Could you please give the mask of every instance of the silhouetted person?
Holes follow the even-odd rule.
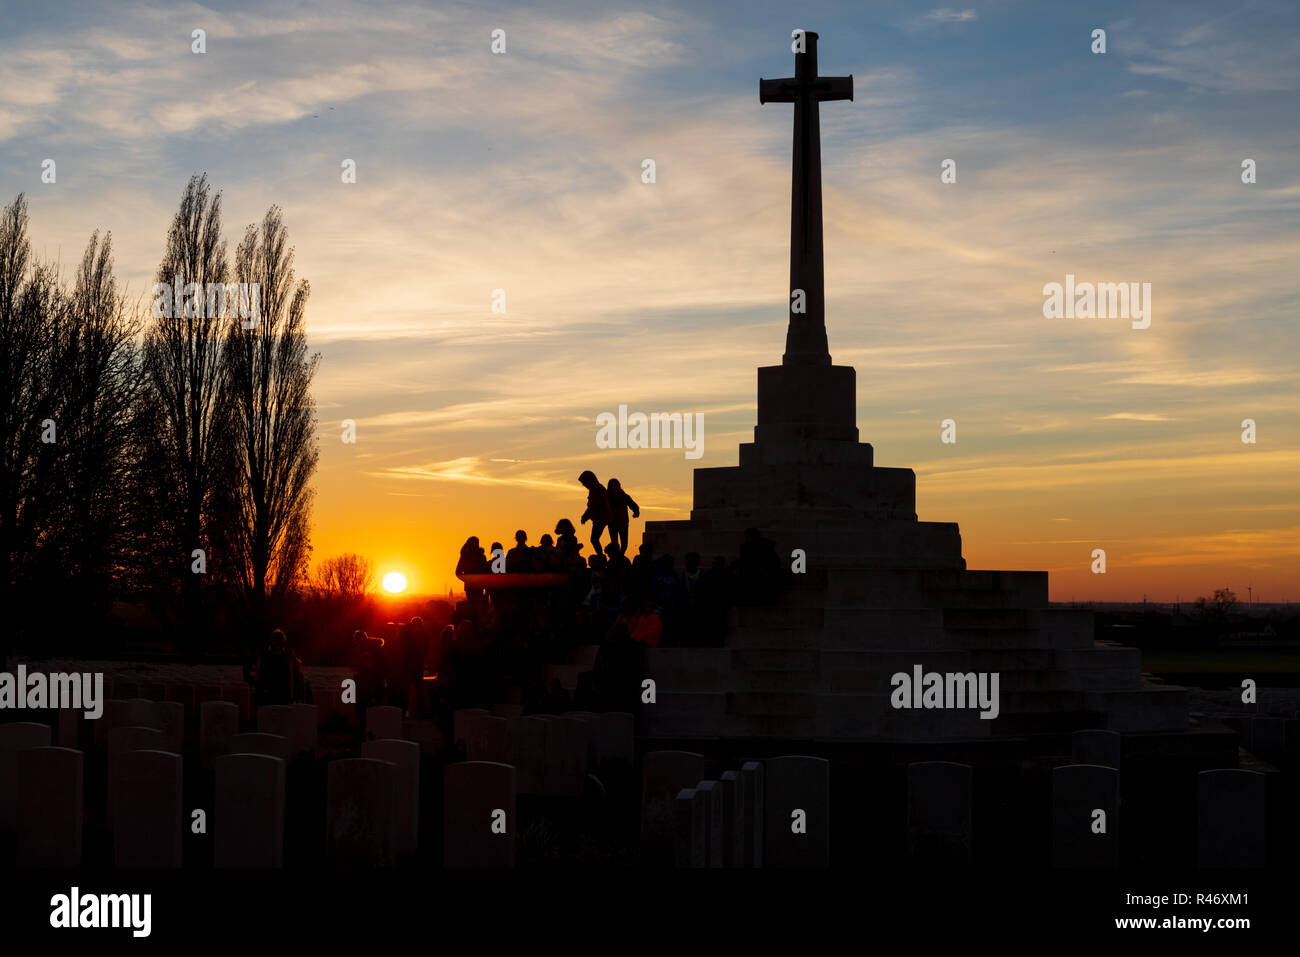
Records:
[[[356,699],[356,707],[361,729],[365,727],[365,712],[368,707],[383,702],[385,690],[384,673],[383,639],[369,637],[365,631],[359,629],[353,632],[353,666],[357,688]]]
[[[534,570],[532,551],[527,544],[527,533],[523,530],[517,530],[514,537],[516,544],[506,555],[506,568],[508,573],[525,572],[530,572]]]
[[[587,507],[580,519],[580,523],[593,522],[591,542],[593,548],[597,553],[602,550],[600,539],[611,518],[611,511],[608,492],[591,471],[587,470],[580,474],[578,481],[588,489]]]
[[[630,508],[632,518],[639,518],[639,506],[622,488],[618,478],[610,478],[607,489],[611,515],[610,522],[610,530],[611,540],[617,543],[622,554],[626,554],[628,543],[629,518],[628,513]]]
[[[702,573],[700,556],[698,552],[688,552],[685,557],[685,567],[682,579],[682,585],[687,605],[693,608],[698,597],[698,591]]]
[[[675,568],[675,560],[671,554],[665,554],[655,562],[655,571],[650,584],[650,595],[654,609],[662,615],[667,627],[675,618],[681,595],[681,583]]]
[[[500,559],[504,560],[506,554],[500,541],[491,543],[491,550],[489,554],[490,566],[490,570],[495,570],[492,566]]]
[[[604,548],[604,552],[608,568],[617,569],[617,574],[626,575],[631,571],[631,565],[618,544],[611,540]]]
[[[536,570],[550,572],[559,570],[562,564],[560,552],[556,547],[550,534],[543,534],[537,547],[534,551],[534,565]]]
[[[569,556],[571,550],[574,554],[581,549],[582,545],[578,541],[573,523],[568,518],[562,518],[557,522],[554,532],[557,537],[556,544],[562,555]]]
[[[632,568],[637,575],[648,579],[654,560],[654,546],[648,542],[643,542],[639,547],[637,556],[632,561]]]
[[[485,554],[476,536],[470,536],[461,549],[456,568],[457,576],[469,574],[486,574],[491,570]],[[472,587],[466,584],[465,588],[466,598],[472,608],[480,607],[484,597],[484,589],[480,587]]]
[[[267,648],[260,657],[255,667],[254,704],[259,707],[265,705],[289,704],[294,701],[295,692],[294,671],[294,657],[288,648],[285,633],[277,628],[271,635]]]
[[[615,628],[622,624],[638,644],[649,647],[657,647],[662,635],[662,620],[647,601],[638,602],[632,596],[623,600],[621,612],[615,622]]]
[[[398,650],[402,664],[403,689],[405,694],[407,717],[418,718],[423,710],[423,692],[425,663],[429,642],[429,635],[421,618],[417,616],[411,619],[401,637],[401,645]]]

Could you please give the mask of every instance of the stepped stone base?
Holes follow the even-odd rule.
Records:
[[[645,735],[674,739],[749,738],[859,742],[972,741],[1101,727],[1128,733],[1179,733],[1189,728],[1185,689],[1143,683],[1139,650],[1094,640],[1091,613],[1050,608],[1046,572],[967,570],[956,523],[920,522],[915,513],[915,474],[909,469],[875,467],[872,446],[858,442],[853,412],[853,369],[828,365],[817,367],[772,367],[759,370],[759,420],[754,443],[741,445],[739,466],[695,470],[694,506],[688,520],[647,522],[643,539],[659,554],[698,552],[706,568],[717,555],[734,561],[750,526],[774,542],[787,569],[793,549],[805,551],[808,572],[794,575],[775,604],[731,609],[722,648],[660,648],[647,651],[648,676],[657,682],[657,702],[641,709]],[[894,674],[911,675],[918,664],[924,673],[998,674],[997,717],[981,718],[978,701],[965,708],[893,708]]]

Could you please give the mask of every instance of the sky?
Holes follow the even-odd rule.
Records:
[[[509,541],[517,527],[536,539],[585,507],[578,471],[617,476],[642,506],[642,521],[687,517],[693,468],[733,465],[755,422],[756,366],[780,362],[787,320],[791,107],[758,103],[758,80],[792,73],[791,30],[818,31],[821,73],[854,76],[854,99],[821,108],[828,334],[834,362],[856,366],[858,428],[880,465],[915,469],[919,519],[959,523],[968,567],[1049,570],[1052,600],[1187,600],[1225,585],[1263,601],[1300,600],[1300,428],[1297,424],[1300,9],[1292,2],[1058,3],[666,3],[426,4],[347,0],[306,3],[0,3],[0,202],[28,194],[35,252],[72,269],[93,230],[112,230],[118,275],[145,302],[186,179],[203,170],[222,192],[229,249],[272,203],[282,206],[300,277],[309,279],[308,335],[322,359],[315,386],[321,451],[312,524],[315,558],[356,551],[408,576],[412,590],[445,594],[464,538]],[[596,415],[628,410],[704,413],[704,452],[596,448]],[[1045,318],[1043,286],[1081,281],[1151,283],[1152,323],[1144,330],[1121,318]],[[956,183],[940,182],[943,160],[955,161]],[[56,182],[41,182],[44,159],[56,160]],[[1256,421],[1256,442],[1242,443],[1243,419]],[[1256,161],[1256,183],[1241,182],[1245,158]],[[943,419],[956,422],[956,442],[941,442]],[[205,30],[206,53],[192,53],[193,30]],[[1106,30],[1106,53],[1092,53],[1096,28]],[[643,159],[655,160],[655,183],[642,182]],[[1106,550],[1106,574],[1093,573],[1096,548]],[[504,30],[505,53],[492,53],[492,31]],[[356,444],[341,441],[347,419],[356,423]]]

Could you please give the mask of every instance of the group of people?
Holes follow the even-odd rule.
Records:
[[[456,609],[455,620],[470,623],[473,646],[457,638],[450,644],[459,663],[445,669],[448,685],[475,683],[471,675],[528,687],[547,663],[566,663],[577,646],[596,645],[601,649],[591,681],[604,677],[621,688],[628,687],[622,678],[609,678],[615,672],[636,672],[635,658],[643,649],[666,645],[721,645],[728,606],[771,601],[782,580],[776,547],[756,529],[748,530],[735,563],[719,555],[705,568],[698,553],[687,553],[681,566],[672,554],[657,555],[650,541],[639,546],[634,557],[627,554],[629,520],[640,516],[640,507],[614,478],[604,486],[589,469],[577,478],[588,494],[580,524],[591,523],[591,553],[584,558],[574,522],[564,517],[534,546],[525,530],[518,530],[508,551],[497,541],[485,552],[477,535],[467,539],[460,551],[455,573],[465,582],[466,600]],[[507,579],[494,586],[491,573],[553,573],[557,580],[539,588]],[[534,696],[554,701],[557,689],[534,687]],[[624,664],[604,668],[617,658]]]
[[[426,692],[424,679],[427,667],[432,664],[436,673],[442,647],[447,644],[450,636],[445,633],[438,647],[433,646],[422,618],[418,616],[397,625],[393,644],[390,648],[384,638],[370,635],[358,628],[352,635],[352,663],[357,685],[356,706],[359,717],[364,718],[365,708],[377,705],[388,705],[401,708],[407,717],[416,718],[431,713],[432,705]]]
[[[470,536],[462,547],[456,570],[458,576],[499,572],[571,572],[588,564],[579,553],[584,546],[578,541],[576,528],[568,518],[562,518],[556,524],[553,535],[544,533],[536,546],[529,546],[527,531],[517,530],[514,535],[514,546],[507,552],[499,541],[492,543],[490,554],[484,551],[477,536]],[[580,524],[592,523],[590,544],[595,556],[610,555],[613,545],[619,555],[625,555],[628,546],[630,519],[640,517],[640,507],[615,477],[603,486],[592,471],[586,469],[577,479],[588,491],[587,506],[580,519]],[[608,528],[610,543],[602,548],[601,539]]]
[[[434,716],[449,734],[454,709],[489,705],[518,693],[529,713],[559,712],[575,706],[592,710],[636,710],[645,649],[663,645],[720,646],[728,607],[772,601],[784,579],[775,545],[754,528],[747,530],[736,562],[717,555],[706,569],[698,552],[687,553],[680,567],[672,554],[657,555],[651,542],[642,543],[633,558],[627,557],[629,518],[639,518],[640,507],[614,478],[603,486],[589,469],[578,477],[588,494],[580,524],[591,523],[591,554],[584,559],[575,523],[564,517],[533,546],[525,530],[517,530],[511,550],[493,541],[490,558],[474,535],[461,548],[455,572],[465,583],[465,596],[436,643],[420,617],[396,625],[389,641],[357,629],[352,638],[352,661],[357,683],[356,707],[363,726],[365,709],[379,703],[400,707],[409,718]],[[258,705],[310,700],[310,688],[282,630],[276,630],[251,675]],[[599,647],[594,669],[581,675],[575,696],[543,678],[547,665],[569,662],[579,645]],[[556,580],[525,582],[507,579],[494,586],[491,575],[499,573],[552,573]]]
[[[720,646],[729,606],[770,602],[779,590],[783,576],[775,545],[754,528],[747,531],[736,562],[717,555],[706,569],[698,552],[687,553],[680,567],[672,554],[657,555],[651,541],[640,545],[634,557],[628,557],[630,519],[639,518],[641,508],[616,478],[603,485],[589,469],[577,476],[588,497],[578,524],[591,523],[591,554],[584,558],[577,525],[563,517],[533,546],[525,529],[517,530],[510,550],[493,541],[490,556],[473,535],[461,547],[455,574],[465,582],[465,596],[436,643],[420,616],[394,626],[387,640],[358,629],[352,636],[351,658],[356,679],[358,716],[373,704],[398,706],[409,718],[433,716],[444,722],[456,708],[487,705],[520,691],[528,708],[562,711],[564,691],[542,680],[546,665],[569,662],[578,646],[599,647],[595,669],[583,675],[576,705],[593,709],[634,710],[644,649],[663,645]],[[247,674],[258,705],[311,701],[311,689],[282,630],[277,629]],[[552,574],[552,579],[492,581],[494,574]]]

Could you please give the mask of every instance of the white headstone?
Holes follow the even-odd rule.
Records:
[[[516,822],[515,807],[515,769],[508,765],[492,762],[461,762],[448,765],[444,773],[444,867],[514,867]]]
[[[118,797],[114,781],[114,769],[126,753],[143,750],[163,751],[167,743],[166,736],[157,729],[145,727],[120,727],[111,729],[108,734],[107,765],[108,784],[107,795],[107,813],[110,824],[115,818],[115,808]]]
[[[215,759],[215,790],[213,832],[213,863],[218,868],[278,868],[283,866],[286,762],[278,758],[260,754],[241,753],[220,756]],[[207,704],[231,704],[226,702],[208,702]]]
[[[765,804],[764,865],[770,867],[828,867],[830,862],[830,804],[829,761],[821,758],[795,755],[773,758],[765,761]]]
[[[395,863],[395,841],[396,766],[391,762],[368,758],[334,760],[328,767],[326,826],[326,862],[333,867],[392,867]]]
[[[34,722],[14,722],[0,725],[0,833],[10,833],[14,831],[17,823],[17,796],[21,787],[18,753],[29,748],[48,747],[51,742],[51,728],[47,725]]]
[[[84,763],[81,751],[57,747],[35,747],[16,752],[22,785],[18,795],[16,864],[21,867],[48,868],[79,868],[82,862]]]
[[[719,778],[727,808],[726,813],[729,825],[723,836],[724,846],[724,866],[735,868],[744,867],[745,831],[745,819],[743,807],[740,772],[731,770],[723,773]]]
[[[200,753],[204,769],[212,770],[216,759],[231,752],[232,740],[239,732],[239,715],[238,706],[233,703],[216,700],[211,700],[201,703],[199,711],[199,721]]]
[[[417,850],[419,824],[420,746],[412,741],[392,739],[363,742],[361,756],[390,762],[395,765],[395,818],[394,829],[397,855],[412,854]]]
[[[181,866],[183,810],[182,761],[180,755],[152,750],[140,750],[120,754],[112,770],[112,786],[118,796],[112,824],[115,868],[176,868]]]
[[[703,868],[707,866],[707,821],[708,815],[707,800],[704,793],[695,788],[686,788],[679,791],[674,802],[676,828],[675,851],[675,865],[680,868]]]
[[[685,788],[694,789],[695,784],[705,776],[705,762],[702,754],[682,751],[653,751],[645,754],[642,763],[642,831],[643,841],[663,842],[670,841],[676,829],[677,811],[676,797]]]
[[[698,782],[695,790],[705,798],[705,838],[707,867],[720,868],[726,866],[725,858],[726,831],[731,825],[731,818],[724,798],[725,792],[721,782],[714,780],[707,780]]]
[[[1119,772],[1113,768],[1094,765],[1065,765],[1054,769],[1052,775],[1052,859],[1054,867],[1077,868],[1117,868],[1119,861]]]
[[[759,762],[747,762],[742,765],[740,774],[742,811],[744,818],[745,844],[744,866],[748,868],[758,868],[763,866],[764,858],[765,807],[764,802],[765,793],[763,765]]]

